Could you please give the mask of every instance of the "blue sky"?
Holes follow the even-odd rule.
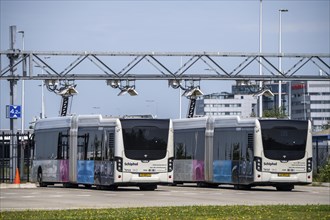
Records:
[[[0,0],[0,10],[1,50],[7,50],[9,46],[9,25],[16,25],[18,30],[25,30],[25,49],[36,51],[86,51],[147,52],[151,51],[164,52],[259,52],[259,0],[243,1],[32,1]],[[330,0],[312,1],[279,1],[263,0],[263,52],[278,52],[279,9],[284,8],[290,11],[282,15],[282,51],[293,53],[330,53],[330,15]],[[108,87],[104,81],[77,81],[79,94],[73,99],[71,112],[79,114],[99,113],[104,115],[155,114],[161,118],[179,118],[179,91],[169,88],[166,81],[137,81],[136,86],[139,93],[138,97],[123,96],[117,97],[119,91]],[[41,81],[26,81],[25,85],[26,91],[26,127],[34,116],[39,116],[41,109]],[[9,89],[7,81],[1,80],[0,85],[1,98],[0,104],[1,112],[1,129],[9,127],[9,120],[5,118],[5,105],[9,104]],[[205,94],[230,90],[231,81],[201,81],[201,87]],[[58,115],[60,104],[60,97],[45,90],[46,116],[50,117]],[[186,99],[182,97],[182,116],[186,116],[188,103]],[[60,67],[73,61],[62,61],[52,60],[53,64]],[[20,81],[17,87],[16,103],[20,105]],[[16,47],[21,48],[21,39],[18,35]],[[173,64],[175,68],[179,68],[181,60],[177,59],[177,65]],[[2,68],[9,61],[2,59]]]

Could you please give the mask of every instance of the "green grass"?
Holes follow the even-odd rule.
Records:
[[[157,207],[135,208],[87,209],[65,210],[43,211],[27,210],[29,211],[8,211],[0,212],[0,220],[18,220],[22,219],[26,220],[43,219],[41,220],[54,219],[85,219],[83,220],[92,219],[167,219],[215,219],[277,219],[297,219],[330,220],[330,205],[272,205],[268,206],[194,206],[172,207]]]

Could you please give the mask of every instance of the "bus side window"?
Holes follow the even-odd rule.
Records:
[[[59,132],[58,135],[57,150],[57,159],[63,159],[62,154],[62,132]]]
[[[106,159],[111,161],[114,160],[114,154],[115,140],[114,133],[108,133],[108,149],[106,151]]]
[[[78,135],[78,160],[86,160],[87,158],[87,153],[89,138],[89,134],[87,133],[88,134]]]
[[[69,134],[64,134],[61,132],[59,132],[58,135],[57,151],[57,155],[56,159],[69,159]],[[55,159],[54,157],[53,159]]]
[[[247,160],[249,161],[253,161],[253,154],[254,138],[253,133],[248,133],[248,140],[247,153],[246,151],[247,155]]]
[[[103,142],[103,138],[99,136],[101,135],[99,133],[95,133],[93,140],[92,146],[93,146],[91,150],[92,153],[91,153],[89,158],[87,159],[92,160],[101,160],[102,156]],[[92,151],[94,147],[94,152],[92,152]]]

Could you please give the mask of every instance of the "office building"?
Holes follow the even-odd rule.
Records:
[[[203,96],[203,98],[196,100],[196,109],[195,116],[214,115],[222,116],[225,115],[238,115],[242,117],[250,117],[256,115],[257,97],[250,94],[244,94],[236,95],[231,93],[223,92],[221,93],[215,93]]]
[[[301,82],[292,82],[291,91],[292,95],[291,114],[291,118],[301,120],[307,119],[312,121],[313,131],[318,131],[323,130],[324,126],[330,122],[330,81],[303,81]]]

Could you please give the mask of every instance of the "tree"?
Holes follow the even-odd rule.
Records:
[[[322,125],[322,130],[326,130],[330,128],[330,121],[327,121],[326,123]]]
[[[280,108],[276,108],[276,107],[272,109],[268,110],[264,110],[263,115],[263,117],[268,118],[285,118],[288,116],[285,113],[284,108],[281,106]]]

